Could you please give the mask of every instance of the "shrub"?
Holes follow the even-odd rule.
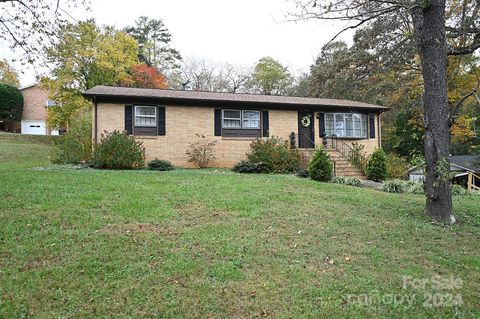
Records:
[[[409,193],[418,194],[423,194],[425,193],[424,186],[423,182],[409,181],[404,181],[404,186],[405,192]]]
[[[334,183],[348,185],[350,186],[361,187],[361,183],[359,179],[355,177],[348,177],[336,176],[331,179],[331,182]]]
[[[387,157],[387,175],[389,179],[401,179],[405,177],[408,169],[408,165],[406,160],[403,158],[396,155],[397,154],[390,153]]]
[[[300,170],[296,173],[297,178],[298,177],[303,178],[307,178],[309,177],[309,173],[308,170],[302,169]]]
[[[165,171],[174,170],[174,166],[171,163],[171,162],[164,160],[160,160],[156,158],[157,159],[151,160],[148,164],[148,168],[151,170],[161,171]]]
[[[405,191],[405,181],[396,179],[392,179],[394,180],[388,180],[383,183],[381,187],[381,190],[385,192],[394,193],[404,193]]]
[[[329,156],[322,146],[315,151],[315,152],[310,162],[309,167],[309,174],[312,179],[319,181],[328,181],[332,178],[333,170],[333,166]]]
[[[214,150],[215,144],[216,146],[217,141],[208,140],[205,136],[200,134],[196,134],[197,137],[197,141],[190,143],[186,153],[188,157],[188,161],[196,164],[200,168],[206,168],[211,166],[215,159]]]
[[[376,148],[369,158],[366,167],[366,174],[369,179],[375,181],[382,181],[386,179],[387,175],[387,161],[385,153],[382,148]]]
[[[92,157],[92,129],[91,114],[90,110],[83,109],[78,111],[73,118],[74,118],[70,123],[69,129],[67,133],[59,137],[53,144],[53,146],[50,152],[50,159],[53,164],[75,164],[86,163],[90,161]]]
[[[114,131],[113,132],[102,134],[100,143],[96,147],[93,155],[92,166],[97,168],[114,169],[130,169],[142,167],[144,166],[145,154],[145,149],[141,142],[135,141],[133,137],[129,136],[126,132]]]
[[[451,188],[452,194],[453,195],[467,195],[469,194],[468,190],[460,185],[456,184],[453,184]]]
[[[361,166],[362,165],[363,167],[364,163],[362,164],[362,159],[365,158],[366,158],[366,152],[364,151],[365,145],[357,143],[358,142],[353,142],[351,146],[354,151],[352,156],[350,160],[353,165],[357,167]]]
[[[388,180],[383,183],[381,187],[381,190],[392,193],[407,193],[420,194],[424,194],[424,188],[423,183],[419,182],[412,181],[408,181],[396,179],[391,179],[393,180]]]
[[[14,86],[7,84],[0,83],[0,121],[11,122],[19,121],[21,120],[24,101],[23,96],[18,89]]]
[[[235,172],[240,173],[269,173],[271,172],[267,166],[262,162],[258,163],[254,163],[250,161],[242,161],[238,163],[231,169]]]
[[[300,164],[300,155],[298,150],[288,148],[287,142],[277,137],[273,136],[266,139],[257,139],[252,142],[250,146],[251,151],[247,156],[248,160],[253,163],[262,163],[265,169],[273,173],[293,173],[299,170]]]

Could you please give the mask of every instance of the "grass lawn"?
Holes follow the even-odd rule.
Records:
[[[44,143],[0,136],[0,318],[32,317],[39,318],[165,317],[172,318],[353,318],[429,318],[479,318],[480,312],[480,197],[454,197],[454,203],[458,224],[448,229],[423,217],[424,196],[409,194],[398,195],[340,185],[320,183],[285,175],[242,175],[220,170],[178,170],[169,172],[73,170],[69,171],[37,171],[31,167],[47,164],[48,146]],[[453,288],[442,290],[429,280],[438,275],[440,280],[457,279]],[[403,276],[420,280],[403,287]]]

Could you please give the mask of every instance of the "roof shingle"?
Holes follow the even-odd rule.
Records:
[[[278,96],[254,94],[234,93],[203,92],[199,91],[175,90],[148,89],[105,86],[96,86],[82,93],[87,98],[97,97],[132,98],[140,98],[162,100],[178,100],[195,102],[200,101],[206,102],[208,101],[237,103],[241,102],[248,103],[256,103],[264,105],[283,105],[317,107],[326,106],[333,107],[366,109],[377,110],[386,110],[387,108],[382,106],[349,100],[337,99],[314,98],[283,96]]]

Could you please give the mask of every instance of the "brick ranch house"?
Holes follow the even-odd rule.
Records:
[[[270,136],[277,136],[293,143],[301,150],[311,150],[322,143],[322,135],[335,135],[348,146],[355,142],[364,146],[364,150],[368,154],[381,145],[380,132],[381,125],[380,114],[388,108],[381,106],[347,100],[242,94],[168,90],[97,86],[84,92],[84,96],[93,102],[93,140],[98,142],[103,131],[124,130],[143,143],[146,149],[147,161],[156,158],[168,160],[179,167],[192,167],[185,154],[189,143],[196,140],[196,134],[204,134],[208,139],[217,141],[215,148],[215,167],[230,167],[246,157],[252,139]],[[293,131],[294,141],[290,138]]]

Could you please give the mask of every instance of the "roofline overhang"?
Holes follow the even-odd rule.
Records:
[[[156,97],[132,95],[124,94],[126,95],[94,94],[84,92],[82,94],[85,98],[105,103],[120,103],[131,104],[140,103],[165,104],[175,106],[190,106],[213,107],[236,107],[245,106],[261,108],[262,107],[266,107],[271,109],[294,110],[302,109],[303,110],[325,110],[329,111],[340,110],[353,110],[366,112],[382,113],[390,109],[382,106],[374,107],[350,106],[346,106],[319,104],[317,105],[297,103],[284,103],[260,101],[250,101],[228,100],[213,99],[191,98],[165,97]]]

